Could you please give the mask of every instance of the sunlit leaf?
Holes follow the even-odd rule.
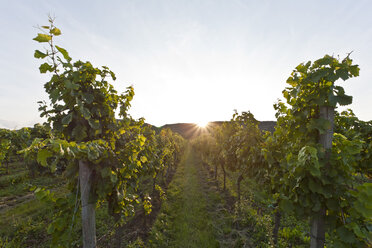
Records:
[[[41,43],[45,42],[49,42],[51,40],[51,36],[50,35],[38,33],[38,36],[32,39]]]
[[[40,52],[42,51],[36,50],[35,49],[34,57],[37,58],[44,58],[48,55],[47,54]]]

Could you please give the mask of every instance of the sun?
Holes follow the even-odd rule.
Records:
[[[199,128],[206,128],[208,126],[209,122],[207,121],[200,121],[196,123]]]

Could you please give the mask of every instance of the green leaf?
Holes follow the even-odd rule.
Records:
[[[115,175],[114,172],[111,171],[110,177],[110,181],[113,183],[116,183],[118,178],[117,177],[116,173]]]
[[[359,72],[360,70],[358,66],[359,65],[353,65],[355,66],[351,66],[350,69],[350,73],[354,76],[359,76]]]
[[[33,39],[33,40],[37,41],[41,43],[45,42],[49,42],[51,40],[51,36],[50,35],[38,33],[38,36]]]
[[[140,146],[143,146],[145,143],[146,139],[147,138],[141,135],[139,138],[140,144]]]
[[[313,179],[309,178],[309,184],[308,184],[310,191],[314,192],[315,193],[323,193],[323,190],[321,184],[319,182],[315,182]]]
[[[322,134],[325,133],[327,130],[331,129],[331,124],[329,120],[323,119],[311,119],[309,123],[308,122],[308,127],[311,128],[317,129],[321,135]]]
[[[68,53],[65,49],[58,46],[55,46],[57,49],[63,56],[68,62],[71,61],[71,58]]]
[[[308,146],[304,146],[300,151],[298,155],[298,161],[302,164],[304,164],[308,162],[314,163],[318,163],[317,150],[315,147]]]
[[[93,120],[91,117],[89,120],[88,118],[88,122],[91,127],[91,128],[96,129],[100,129],[101,127],[101,126],[98,120]]]
[[[324,56],[324,57],[315,61],[314,63],[317,63],[319,65],[327,65],[331,63],[332,63],[333,59],[331,56],[327,55]]]
[[[288,213],[292,213],[294,211],[294,207],[292,202],[286,199],[282,199],[284,200],[280,201],[280,205],[279,203],[281,209],[285,210],[284,211]]]
[[[354,209],[358,211],[361,215],[367,219],[368,219],[372,218],[372,209],[367,207],[366,204],[363,203],[359,201],[358,201],[354,203]]]
[[[315,177],[319,177],[321,176],[320,169],[320,165],[318,159],[317,153],[317,149],[313,147],[309,146],[304,146],[300,151],[298,155],[298,165],[309,170],[310,174]]]
[[[50,166],[50,169],[53,174],[56,170],[57,168],[57,162],[59,161],[55,160]]]
[[[89,110],[89,109],[82,107],[81,106],[80,110],[83,117],[88,120],[91,118],[91,114]]]
[[[142,163],[146,163],[148,161],[147,157],[143,156],[142,155],[140,159]]]
[[[321,203],[317,200],[314,205],[312,209],[314,212],[318,212],[321,208]]]
[[[55,35],[56,36],[62,35],[61,34],[61,33],[60,29],[59,29],[55,27],[55,29],[54,27],[51,31],[50,29],[50,33]]]
[[[99,154],[97,150],[95,150],[89,149],[88,152],[88,159],[91,161],[97,160],[99,158]]]
[[[76,90],[80,88],[80,86],[78,84],[74,83],[69,80],[65,80],[64,82],[65,86],[67,89],[71,89]]]
[[[68,125],[72,120],[72,115],[73,117],[72,112],[70,112],[70,113],[66,115],[66,116],[62,118],[62,124],[64,125]]]
[[[89,104],[91,104],[93,102],[94,98],[95,97],[91,94],[87,93],[83,93],[83,99]]]
[[[50,27],[48,26],[40,26],[45,29],[50,29]]]
[[[83,125],[79,125],[75,127],[72,132],[72,136],[78,141],[81,141],[88,136],[86,131],[86,127],[82,126]]]
[[[305,65],[302,63],[296,67],[296,69],[297,71],[305,74],[307,71],[310,61]]]
[[[36,50],[35,49],[34,57],[37,58],[44,58],[48,55],[47,54],[40,52],[42,51]]]
[[[47,63],[43,63],[44,64],[40,65],[39,69],[41,74],[42,73],[46,73],[47,71],[51,72],[53,71],[53,67]]]
[[[312,176],[320,178],[318,177],[321,177],[321,173],[319,169],[319,167],[311,166],[310,165],[309,170]]]
[[[43,166],[47,166],[47,159],[53,155],[49,150],[43,149],[41,150],[39,150],[37,156],[37,162],[41,164]]]
[[[55,90],[52,90],[50,94],[50,98],[52,102],[52,103],[56,103],[60,95],[60,93],[58,89],[53,89]]]
[[[348,79],[349,77],[347,69],[339,69],[337,70],[336,71],[336,76],[337,76],[343,79],[344,81]]]
[[[100,170],[101,176],[104,178],[109,177],[111,174],[111,169],[108,167],[104,167],[104,168]]]
[[[350,223],[349,225],[352,229],[355,235],[359,237],[360,238],[365,239],[369,237],[365,235],[362,231],[360,227],[355,223]]]
[[[319,70],[313,73],[312,74],[309,78],[312,82],[319,82],[320,79],[328,75],[328,71],[326,70]]]
[[[352,102],[353,97],[351,96],[345,95],[341,95],[343,96],[336,96],[336,99],[338,103],[342,106],[345,106],[351,104]]]
[[[337,104],[337,99],[333,92],[330,92],[328,95],[328,101],[331,106],[335,107]]]
[[[357,198],[353,205],[354,205],[354,209],[367,219],[371,219],[372,217],[372,203],[371,205],[372,199],[372,183],[364,183],[364,184],[357,187],[356,198],[357,196]]]
[[[352,232],[343,226],[342,226],[338,228],[337,229],[337,233],[341,240],[347,243],[351,243],[350,244],[354,242],[355,241],[355,237]]]
[[[357,189],[360,192],[362,192],[366,194],[367,196],[372,197],[372,183],[365,183],[363,184],[358,186]],[[371,199],[372,201],[372,198]]]
[[[339,204],[337,200],[333,199],[327,199],[326,201],[326,205],[328,208],[329,209],[334,211],[338,211],[340,207],[339,208]]]
[[[333,82],[335,82],[338,78],[338,77],[335,73],[331,72],[329,72],[329,73],[325,79],[328,81]]]
[[[116,80],[116,76],[115,76],[114,72],[110,71],[110,74],[113,80]]]

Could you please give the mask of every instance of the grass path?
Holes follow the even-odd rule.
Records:
[[[182,161],[168,189],[167,195],[167,199],[164,203],[153,228],[150,235],[149,244],[152,247],[181,247],[186,248],[199,247],[219,247],[219,243],[216,239],[212,218],[208,211],[208,193],[205,189],[203,179],[200,173],[200,162],[189,147],[186,152]]]

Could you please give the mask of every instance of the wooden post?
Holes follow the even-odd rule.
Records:
[[[325,220],[326,210],[327,209],[323,208],[311,218],[310,243],[310,248],[323,248],[325,240]],[[328,120],[331,124],[329,129],[327,129],[325,133],[319,135],[319,142],[325,150],[325,166],[328,166],[329,160],[331,155],[332,141],[333,137],[334,115],[334,108],[327,106],[320,106],[320,118]]]
[[[91,184],[92,168],[90,168],[88,164],[84,161],[80,160],[79,163],[79,169],[80,189],[81,193],[82,213],[82,221],[83,243],[83,248],[96,248],[96,237],[95,214],[95,202],[90,201]]]

